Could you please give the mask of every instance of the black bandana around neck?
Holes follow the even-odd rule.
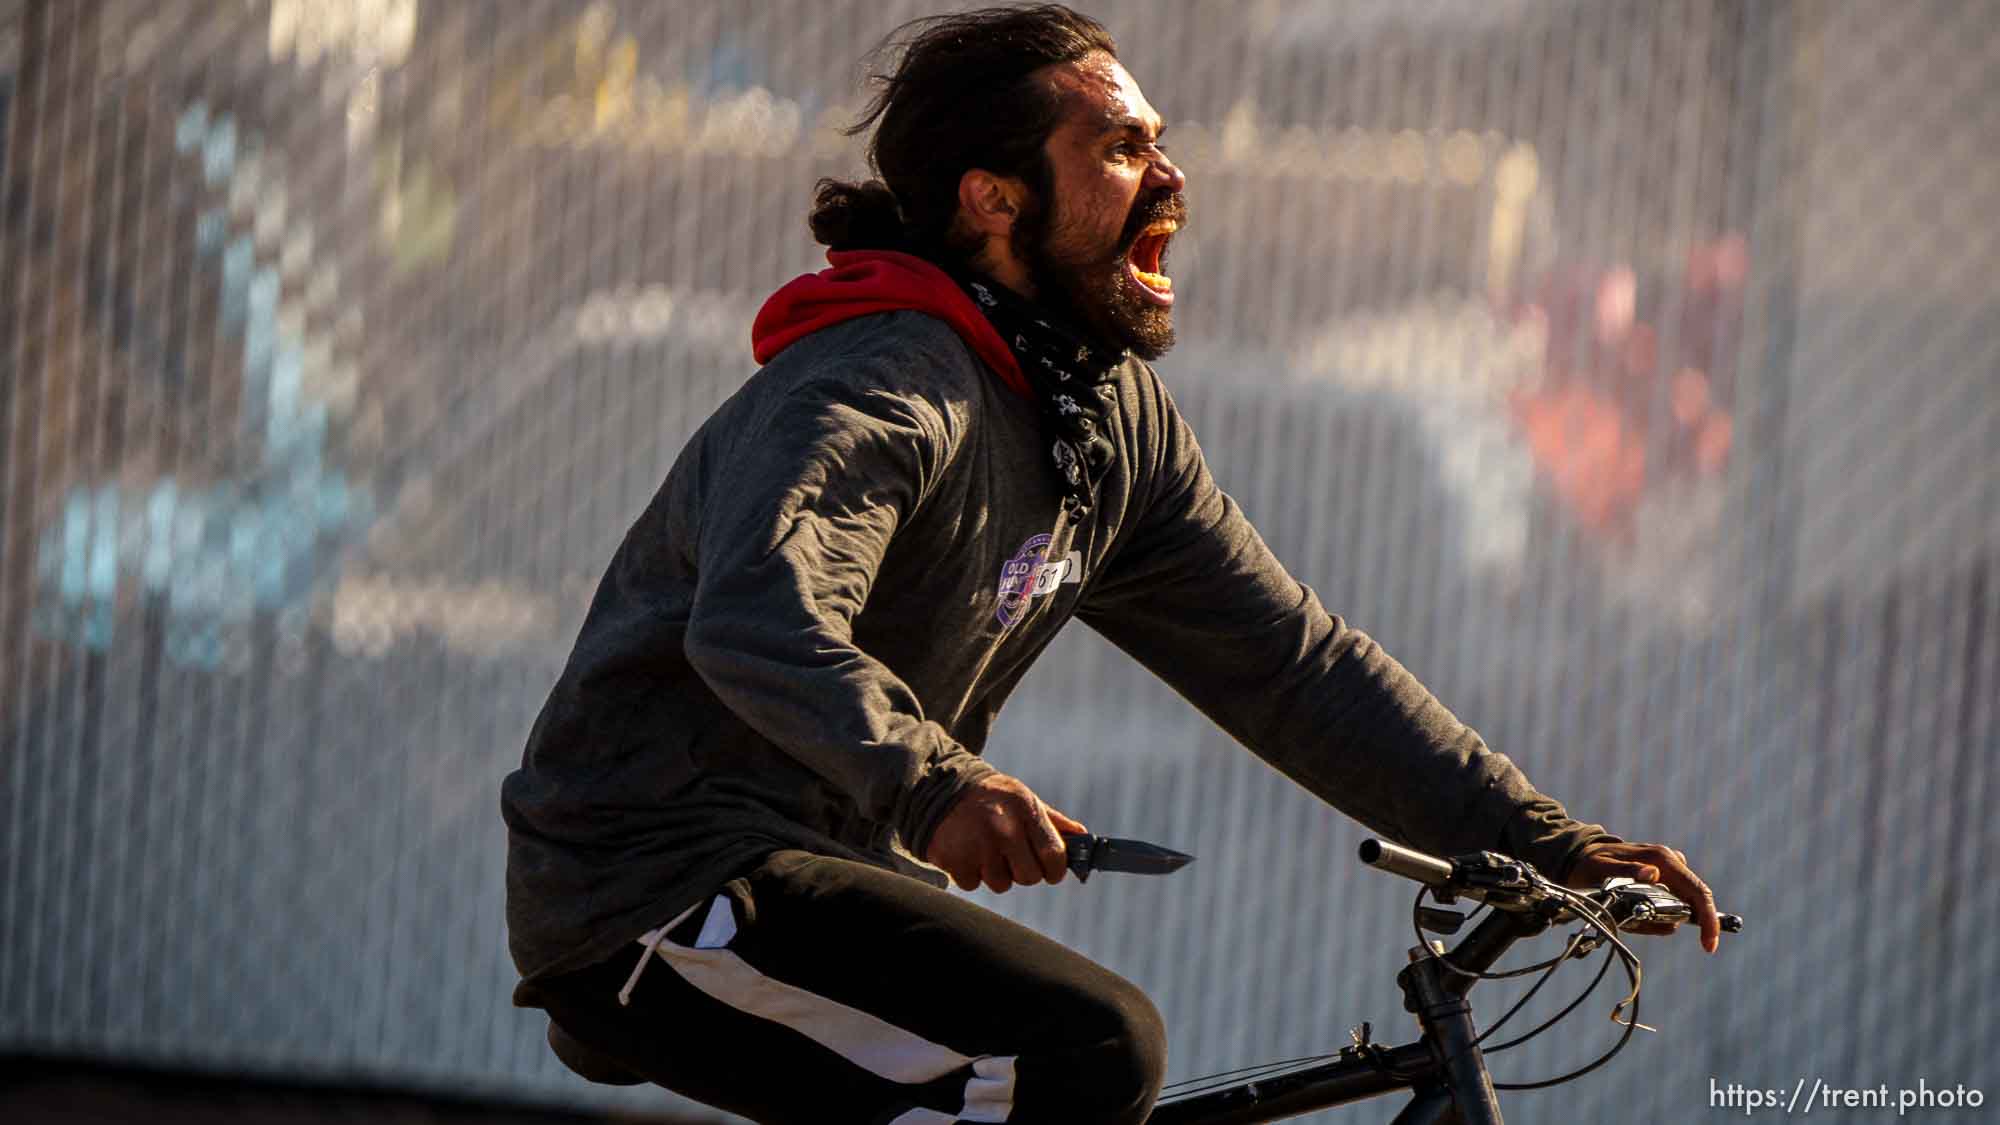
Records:
[[[1116,374],[1126,352],[1094,343],[1002,285],[985,278],[959,276],[959,282],[1010,347],[1039,398],[1043,413],[1054,436],[1051,452],[1058,477],[1065,489],[1064,508],[1074,518],[1089,513],[1098,485],[1115,458],[1115,448],[1104,434],[1111,408],[1117,397]]]

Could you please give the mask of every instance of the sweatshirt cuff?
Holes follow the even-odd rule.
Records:
[[[1598,843],[1621,843],[1626,842],[1623,838],[1612,834],[1595,825],[1585,825],[1579,839],[1569,847],[1551,878],[1559,884],[1567,886],[1570,875],[1586,847]]]
[[[931,763],[923,776],[908,791],[896,818],[897,832],[913,855],[927,862],[928,848],[937,825],[967,787],[999,771],[982,758],[961,747],[954,748]]]
[[[1581,822],[1569,816],[1560,803],[1538,794],[1520,805],[1507,830],[1503,831],[1497,850],[1528,862],[1546,877],[1565,885],[1583,849],[1591,844],[1603,842],[1624,842],[1622,838],[1610,833],[1600,824]]]

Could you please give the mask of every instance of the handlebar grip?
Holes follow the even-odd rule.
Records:
[[[1452,862],[1375,838],[1369,838],[1361,843],[1358,854],[1363,863],[1432,886],[1447,884],[1452,880],[1454,869]]]

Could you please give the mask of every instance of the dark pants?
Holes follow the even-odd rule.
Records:
[[[618,995],[647,951],[639,943],[598,965],[537,983],[538,997],[558,1027],[589,1050],[646,1080],[759,1122],[825,1125],[938,1125],[959,1120],[1091,1125],[1143,1122],[1164,1078],[1166,1043],[1158,1012],[1133,984],[1049,939],[948,892],[863,864],[789,850],[776,852],[669,929],[623,1005]]]

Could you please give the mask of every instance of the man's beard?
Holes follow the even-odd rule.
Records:
[[[1046,194],[1014,226],[1011,237],[1013,253],[1025,266],[1040,303],[1084,327],[1105,342],[1122,347],[1149,361],[1162,357],[1176,343],[1171,307],[1154,304],[1137,292],[1127,270],[1128,255],[1145,229],[1157,220],[1170,219],[1185,227],[1189,213],[1184,195],[1160,191],[1138,201],[1115,247],[1080,261],[1067,260],[1055,252],[1053,224]]]

